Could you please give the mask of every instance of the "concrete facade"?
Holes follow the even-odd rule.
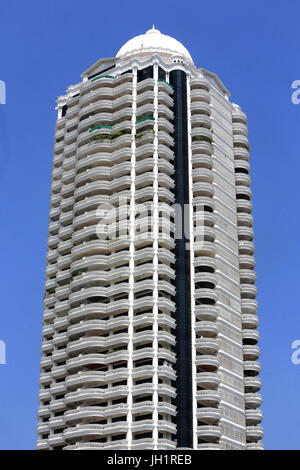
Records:
[[[56,124],[51,193],[43,327],[38,435],[37,449],[173,449],[177,447],[200,449],[262,449],[260,379],[255,272],[247,119],[240,107],[229,102],[229,93],[215,74],[195,67],[188,51],[177,41],[153,29],[123,45],[115,58],[101,59],[83,74],[81,82],[68,88],[66,94],[57,99],[58,118]],[[183,219],[189,230],[184,251],[178,237],[178,199],[183,190],[187,201]],[[184,381],[178,358],[182,356],[188,365],[188,380]],[[177,168],[183,162],[186,186],[182,189]],[[181,272],[175,254],[180,252],[188,262]],[[188,306],[185,315],[180,317],[179,305],[183,301]],[[179,275],[188,287],[179,292]],[[184,87],[179,90],[178,80],[184,78]],[[186,114],[178,118],[181,109],[186,109]],[[185,327],[178,318],[187,320]]]

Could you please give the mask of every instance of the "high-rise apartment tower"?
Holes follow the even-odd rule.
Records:
[[[262,449],[261,406],[258,333],[252,212],[246,114],[229,100],[229,93],[215,73],[196,68],[188,51],[177,40],[162,34],[154,28],[128,41],[113,58],[101,59],[82,74],[82,82],[69,87],[65,95],[58,97],[52,179],[43,327],[38,435],[37,449]]]

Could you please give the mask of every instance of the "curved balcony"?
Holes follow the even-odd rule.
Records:
[[[241,109],[238,105],[234,105],[232,113],[232,121],[235,122],[242,123],[246,125],[247,123],[247,117],[246,115]]]
[[[69,371],[73,372],[77,372],[83,368],[88,366],[92,368],[95,367],[103,366],[120,362],[127,363],[129,355],[127,350],[122,350],[111,353],[107,354],[87,354],[80,356],[74,357],[70,359],[67,359],[66,368]]]
[[[248,161],[249,159],[249,150],[245,148],[241,147],[235,147],[234,150],[234,155],[235,159],[239,160],[243,160]]]
[[[253,229],[249,227],[242,227],[238,226],[238,236],[239,240],[252,241],[253,241],[254,235]]]
[[[242,333],[243,341],[248,344],[254,345],[258,343],[259,341],[259,332],[255,330],[251,329],[243,329]]]
[[[248,270],[252,270],[255,268],[256,264],[254,256],[251,254],[241,254],[241,252],[245,252],[246,251],[251,252],[251,246],[247,246],[247,242],[244,242],[241,247],[241,243],[239,243],[239,250],[240,254],[239,259],[240,269],[242,270],[246,269]]]
[[[258,306],[257,301],[253,299],[242,299],[241,302],[242,312],[243,316],[245,314],[254,314],[257,312]]]
[[[221,449],[220,445],[212,442],[209,442],[205,443],[198,443],[197,448],[199,450],[208,450],[217,451],[221,450]]]
[[[197,242],[198,241],[194,242],[194,250],[195,256],[201,256],[214,257],[216,252],[216,247],[214,242],[207,241],[203,241]]]
[[[261,379],[256,377],[245,377],[244,380],[245,393],[254,393],[258,392],[261,388],[262,384],[261,383]]]
[[[77,403],[81,403],[93,405],[109,399],[122,398],[122,397],[126,398],[128,395],[128,391],[129,391],[127,386],[120,386],[116,387],[112,387],[108,389],[99,389],[87,388],[65,394],[65,401],[66,405],[73,405]]]
[[[262,403],[262,397],[260,394],[256,393],[245,393],[245,404],[246,410],[249,409],[255,409],[261,407]]]
[[[241,284],[241,293],[242,299],[255,299],[257,295],[257,289],[255,285],[251,284]]]
[[[220,426],[212,425],[205,425],[201,426],[197,426],[197,434],[198,438],[212,442],[216,442],[221,436],[221,431],[219,427]]]
[[[210,85],[209,81],[206,78],[198,76],[197,77],[193,77],[190,82],[191,90],[195,90],[200,89],[206,90],[208,93],[210,90]]]
[[[206,338],[196,338],[195,345],[196,350],[201,354],[206,355],[210,355],[210,354],[214,355],[218,352],[219,346],[217,341],[215,340],[210,339]]]
[[[261,367],[259,363],[255,361],[244,361],[243,365],[244,367],[244,373],[246,377],[254,377],[260,374],[261,370]]]
[[[203,423],[208,424],[216,424],[221,418],[221,413],[219,409],[218,408],[210,407],[205,407],[201,408],[198,408],[196,413],[197,419]]]
[[[256,272],[251,269],[240,269],[240,280],[242,284],[255,284],[256,280]]]
[[[235,148],[237,147],[241,147],[246,149],[249,150],[249,146],[248,139],[246,136],[238,134],[234,134],[233,137],[233,143]]]
[[[194,156],[198,154],[205,154],[209,156],[211,156],[213,152],[212,144],[208,142],[199,140],[200,141],[193,141],[192,144],[192,150],[193,158],[194,160]]]
[[[214,272],[216,268],[216,263],[214,258],[201,256],[202,257],[196,257],[194,260],[195,274],[195,278],[198,274],[200,277],[202,273],[210,272],[208,270],[208,269],[212,272]],[[197,273],[197,269],[198,267],[199,271]],[[207,271],[204,270],[207,269]]]
[[[201,302],[204,298],[204,302],[207,299],[211,301],[212,301],[211,304],[215,303],[217,300],[217,295],[216,291],[212,288],[197,288],[195,289],[195,293],[196,305],[198,300]]]
[[[218,327],[215,322],[211,321],[196,321],[195,327],[195,331],[197,335],[200,335],[205,337],[209,337],[213,338],[217,336],[218,331]]]
[[[128,422],[118,422],[116,423],[108,423],[107,425],[93,424],[78,424],[77,426],[70,428],[66,428],[63,433],[65,441],[70,441],[79,439],[84,438],[98,438],[103,436],[107,434],[111,434],[126,433],[128,429]]]
[[[264,447],[262,443],[260,442],[254,442],[248,443],[247,441],[246,449],[250,451],[253,450],[259,451],[263,451],[264,449]]]
[[[220,395],[218,391],[214,390],[197,390],[196,395],[196,399],[198,403],[207,407],[213,407],[218,405],[220,401]]]
[[[200,372],[212,372],[216,371],[219,367],[220,363],[217,357],[212,355],[197,355],[195,361],[195,363],[197,367],[197,373]]]
[[[190,92],[192,102],[202,101],[208,103],[209,105],[210,101],[210,96],[208,90],[201,88],[199,88],[191,87],[191,94]]]
[[[213,390],[217,389],[220,383],[220,380],[217,373],[215,372],[199,372],[197,371],[196,377],[196,381],[197,385],[205,389]]]
[[[123,416],[128,413],[128,404],[119,404],[117,405],[110,405],[105,407],[101,406],[82,406],[78,408],[66,411],[64,415],[65,422],[71,424],[81,423],[83,420],[92,422],[101,419],[108,417]]]
[[[192,117],[197,114],[203,114],[209,117],[211,113],[210,106],[208,103],[197,101],[193,102],[192,101],[190,108]]]
[[[66,386],[69,390],[73,390],[79,387],[84,386],[88,388],[98,387],[102,385],[107,382],[111,382],[123,380],[126,380],[128,375],[128,370],[125,368],[113,370],[108,372],[94,371],[80,371],[76,374],[66,377]]]
[[[192,157],[192,164],[194,169],[203,168],[212,169],[213,162],[212,157],[211,155],[204,154],[198,153],[200,154],[194,154]]]
[[[233,134],[239,134],[247,137],[248,133],[247,125],[245,123],[241,122],[237,122],[233,121],[232,126],[233,130]]]
[[[191,116],[191,123],[192,129],[199,126],[204,127],[207,129],[211,129],[212,124],[211,123],[211,118],[204,114],[195,114]]]
[[[241,185],[237,185],[236,188],[236,195],[238,200],[243,199],[241,200],[246,200],[250,201],[252,197],[252,193],[251,189],[247,186]]]
[[[257,425],[258,426],[247,426],[246,429],[246,438],[247,442],[259,441],[259,440],[263,439],[264,434],[263,430],[261,426]]]
[[[253,223],[253,218],[251,214],[239,213],[238,211],[237,216],[238,227],[252,227]]]
[[[260,356],[260,351],[259,347],[251,345],[244,345],[243,348],[243,353],[244,361],[256,361]]]
[[[242,186],[250,187],[251,183],[251,179],[250,176],[241,172],[236,172],[235,175],[235,183],[237,187]]]
[[[204,321],[215,321],[217,318],[217,312],[216,307],[208,305],[196,305],[195,308],[195,315],[197,320]]]
[[[237,210],[238,213],[246,213],[251,214],[253,207],[251,201],[241,199],[237,199],[239,200],[236,200]]]
[[[251,410],[253,409],[247,409],[245,412],[246,421],[246,425],[249,426],[254,426],[262,422],[263,418],[262,411],[259,409]]]

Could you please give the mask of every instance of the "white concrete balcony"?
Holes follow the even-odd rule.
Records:
[[[220,400],[220,395],[218,391],[210,389],[211,390],[197,390],[196,395],[196,399],[198,403],[207,407],[215,407],[219,404]]]
[[[241,227],[252,227],[253,225],[253,218],[251,214],[239,213],[237,213],[237,218],[238,226]]]
[[[254,314],[257,312],[258,306],[257,301],[253,299],[242,299],[241,302],[242,310],[242,314]]]
[[[144,90],[140,89],[137,95],[136,102],[137,106],[140,107],[144,106],[146,104],[151,103],[151,105],[154,101],[154,91],[151,89],[144,88]]]
[[[215,340],[208,338],[196,338],[195,343],[195,347],[197,352],[204,355],[210,355],[210,354],[214,355],[218,352],[219,348],[218,342]]]
[[[261,367],[259,363],[255,361],[244,361],[244,372],[247,377],[249,376],[254,377],[260,374],[261,370]]]
[[[163,80],[158,80],[158,90],[161,91],[162,91],[170,95],[172,95],[174,92],[172,85]]]
[[[169,89],[168,91],[165,87],[164,89],[160,89],[158,92],[158,104],[159,106],[162,104],[168,107],[172,108],[173,106],[173,99],[170,95],[169,97]]]
[[[109,423],[105,425],[95,424],[79,424],[74,427],[65,429],[63,434],[65,440],[69,442],[75,440],[83,438],[95,438],[104,436],[108,434],[126,433],[128,429],[128,422],[119,422],[117,423]]]
[[[194,156],[198,155],[199,154],[205,154],[209,156],[211,156],[213,152],[212,144],[208,142],[199,140],[200,141],[193,141],[192,144],[192,151],[193,159],[194,161]]]
[[[191,88],[191,97],[192,103],[199,102],[197,101],[203,102],[210,103],[210,96],[208,91],[204,89],[198,88],[193,88],[195,87]]]
[[[217,301],[217,292],[212,288],[195,288],[195,292],[196,306],[197,304],[197,300],[200,304],[204,299],[205,302],[208,298],[208,300],[212,302],[212,303]]]
[[[255,299],[257,295],[257,289],[255,285],[251,284],[241,284],[241,295],[242,299]]]
[[[255,284],[256,280],[256,272],[251,269],[240,269],[240,280],[242,284]]]
[[[69,372],[72,373],[78,372],[80,370],[84,367],[90,366],[95,367],[100,367],[121,362],[127,363],[129,357],[129,353],[125,350],[120,350],[122,351],[117,351],[112,353],[104,354],[99,353],[97,354],[85,354],[81,356],[74,357],[70,359],[67,359],[66,363],[66,367]]]
[[[132,411],[133,415],[143,413],[148,414],[152,413],[154,409],[154,405],[153,401],[145,401],[138,403],[134,403],[132,406]],[[157,406],[157,408],[159,413],[164,413],[168,414],[172,416],[176,416],[176,407],[170,403],[166,402],[159,402]]]
[[[97,371],[80,371],[76,374],[66,377],[66,385],[67,389],[72,390],[83,386],[89,388],[98,387],[108,382],[112,383],[115,381],[126,380],[128,375],[128,370],[124,368],[114,371],[105,372]]]
[[[197,445],[197,449],[200,450],[208,450],[217,451],[221,450],[221,449],[220,445],[212,442],[208,442],[206,443],[201,443]]]
[[[220,363],[217,357],[212,355],[197,355],[195,361],[196,366],[201,369],[201,372],[212,372],[216,371],[219,367]]]
[[[240,159],[243,160],[248,161],[249,159],[249,150],[243,147],[234,147],[234,155],[235,159],[240,160]]]
[[[254,426],[262,422],[263,418],[262,411],[259,409],[254,409],[256,410],[251,409],[247,409],[245,412],[246,420],[246,425],[249,426]]]
[[[233,134],[239,134],[247,137],[248,133],[247,125],[245,123],[241,122],[236,122],[234,120],[232,126],[233,130]]]
[[[262,397],[260,394],[256,393],[245,393],[245,405],[246,409],[255,409],[261,407],[262,403]]]
[[[76,341],[72,341],[68,343],[67,348],[67,352],[69,356],[80,355],[78,354],[88,353],[86,354],[100,352],[107,353],[106,350],[112,349],[115,347],[122,345],[127,345],[129,337],[127,333],[123,333],[110,336],[106,338],[96,337],[98,336],[90,337],[83,337]]]
[[[216,372],[197,372],[196,377],[196,384],[205,389],[212,390],[216,390],[218,387],[220,383],[220,379],[217,374]]]
[[[208,241],[201,241],[197,242],[198,241],[194,242],[194,250],[195,256],[201,256],[214,257],[216,252],[216,247],[214,242]]]
[[[251,451],[252,450],[262,451],[264,450],[264,446],[263,445],[261,442],[254,442],[248,443],[247,441],[246,449]]]
[[[193,181],[194,183],[203,182],[207,183],[212,184],[213,180],[213,175],[212,170],[205,168],[195,168],[193,171]]]
[[[240,199],[236,201],[237,207],[237,212],[240,213],[247,213],[251,214],[253,208],[252,205],[251,201],[249,201]]]
[[[195,308],[195,315],[197,320],[202,321],[210,321],[214,322],[216,320],[217,316],[217,312],[216,307],[208,305],[196,305]]]
[[[238,147],[238,148],[241,147],[246,149],[249,150],[249,146],[248,139],[246,136],[239,134],[234,134],[233,137],[233,143],[235,148]]]
[[[242,246],[239,246],[239,252],[240,252],[239,260],[240,268],[241,270],[245,269],[250,270],[254,270],[256,263],[255,259],[253,255],[249,253],[251,248],[251,246],[246,246],[244,245],[248,242],[244,242]],[[245,253],[247,250],[248,254],[242,254],[241,253]],[[239,245],[242,243],[240,241]]]
[[[190,82],[191,90],[195,90],[199,89],[202,90],[206,90],[208,93],[210,90],[210,85],[209,81],[206,78],[198,76],[197,77],[193,77]]]
[[[199,168],[204,168],[211,169],[212,167],[212,156],[207,154],[195,153],[197,154],[194,153],[192,157],[192,161],[193,167],[194,169]]]
[[[243,341],[247,341],[247,344],[252,344],[254,345],[258,343],[260,338],[259,332],[257,330],[249,329],[243,329],[242,333]]]
[[[221,431],[219,427],[220,426],[212,425],[205,425],[201,426],[197,426],[197,435],[199,439],[205,440],[209,442],[214,442],[218,441],[221,436]]]
[[[247,426],[246,429],[246,436],[247,442],[255,442],[260,440],[263,438],[264,434],[263,430],[261,426],[257,425],[258,426]]]
[[[243,348],[243,355],[244,361],[256,361],[260,356],[260,348],[256,346],[250,345],[244,345]]]
[[[235,173],[235,182],[237,187],[242,186],[248,187],[249,188],[251,184],[251,179],[249,175],[242,173],[237,173],[239,172]]]
[[[173,150],[168,147],[169,146],[162,143],[159,143],[158,148],[158,154],[159,158],[165,159],[168,161],[173,161],[174,159],[174,154]]]
[[[123,416],[128,413],[128,404],[117,404],[119,405],[99,406],[81,406],[75,409],[66,411],[64,415],[66,424],[71,425],[78,423],[86,422],[91,422],[111,417]]]
[[[261,379],[256,377],[245,377],[244,380],[245,393],[253,393],[257,392],[261,389],[262,383],[261,384]]]
[[[234,108],[232,112],[232,119],[233,123],[241,123],[245,125],[247,124],[247,117],[245,113],[241,110],[239,106],[234,106]]]
[[[192,102],[190,107],[191,109],[191,113],[192,117],[197,114],[203,114],[209,117],[211,113],[210,106],[208,103],[196,101],[194,102]]]
[[[83,389],[68,393],[65,396],[65,401],[66,405],[73,405],[78,403],[91,404],[89,405],[100,403],[109,399],[114,399],[118,398],[127,397],[128,393],[128,387],[124,385],[125,386],[111,387],[107,389],[97,389],[89,388]]]
[[[206,338],[214,338],[217,336],[218,332],[218,327],[214,321],[196,321],[195,327],[195,331],[197,336],[202,336]]]
[[[250,201],[252,197],[252,193],[251,189],[247,186],[243,185],[237,185],[236,187],[236,191],[237,199],[241,199],[245,200],[246,198]]]
[[[218,423],[221,418],[221,413],[219,409],[214,407],[201,407],[203,408],[198,408],[196,414],[198,422],[199,421],[200,421],[205,424],[214,424]]]
[[[62,446],[65,444],[65,440],[62,431],[62,433],[57,434],[53,434],[49,435],[48,440],[49,447],[50,446]]]

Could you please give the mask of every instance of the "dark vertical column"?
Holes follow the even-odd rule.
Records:
[[[191,342],[191,311],[190,288],[190,252],[186,248],[186,242],[190,242],[183,237],[176,240],[175,251],[176,260],[175,264],[176,278],[175,282],[176,290],[176,349],[177,397],[177,435],[178,447],[193,447],[192,428],[193,430],[192,389],[192,365]],[[188,147],[187,108],[187,99],[186,74],[180,70],[175,70],[170,73],[170,82],[174,89],[173,100],[174,98],[174,137],[175,143],[174,147],[175,159],[175,200],[176,204],[180,204],[182,208],[182,227],[189,225],[187,220],[183,221],[184,213],[184,205],[189,203]]]

